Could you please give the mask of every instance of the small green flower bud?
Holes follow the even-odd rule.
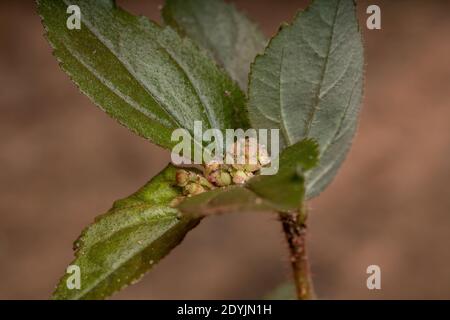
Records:
[[[248,176],[247,175],[244,171],[240,170],[237,170],[233,175],[233,182],[236,184],[243,184],[248,180]]]
[[[200,176],[196,173],[191,171],[187,172],[189,173],[189,181],[192,182],[197,182],[198,180],[198,176]]]
[[[216,185],[217,175],[218,177],[218,171],[215,171],[213,172],[206,177],[208,181],[209,182],[213,184],[214,185]]]
[[[205,187],[209,189],[213,189],[214,187],[205,177],[198,175],[197,178],[198,183],[204,187]]]
[[[211,182],[215,185],[220,187],[230,185],[232,180],[230,175],[227,171],[223,170],[219,170],[214,172],[208,177]]]
[[[205,192],[205,190],[202,185],[201,185],[197,183],[190,183],[186,185],[184,189],[184,193],[187,195],[197,195],[201,193]]]
[[[229,173],[221,170],[220,172],[219,170],[219,174],[216,180],[217,185],[220,186],[227,186],[231,184],[232,180],[232,179]]]
[[[206,177],[207,176],[209,175],[213,172],[219,170],[220,166],[220,165],[219,161],[215,160],[213,160],[211,161],[205,165],[204,173]]]
[[[184,170],[181,169],[176,171],[176,185],[181,187],[185,187],[188,183],[190,180],[190,173],[185,170]]]

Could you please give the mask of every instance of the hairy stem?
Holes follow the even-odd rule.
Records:
[[[290,259],[293,271],[294,281],[296,286],[297,298],[300,300],[305,300],[314,299],[315,297],[306,250],[306,232],[307,228],[306,223],[306,209],[302,208],[298,213],[280,213],[280,218],[289,248],[290,252]]]

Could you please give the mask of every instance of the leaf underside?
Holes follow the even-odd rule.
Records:
[[[248,76],[250,65],[257,54],[263,52],[266,42],[265,37],[259,29],[257,25],[250,21],[245,15],[241,13],[231,4],[226,3],[221,0],[167,0],[162,12],[165,23],[173,27],[182,34],[186,35],[198,43],[200,47],[204,48],[226,70],[235,81],[237,81],[242,89],[246,91],[248,80]]]
[[[282,145],[288,146],[306,138],[311,138],[318,142],[320,149],[320,163],[318,167],[306,174],[306,188],[307,198],[316,197],[332,180],[345,157],[357,126],[357,118],[363,90],[363,47],[356,16],[354,0],[315,0],[305,11],[298,14],[291,25],[285,27],[273,38],[263,54],[257,57],[251,69],[249,92],[249,112],[252,128],[279,128],[282,134]]]

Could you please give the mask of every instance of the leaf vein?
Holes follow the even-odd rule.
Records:
[[[314,99],[313,109],[312,109],[308,118],[306,121],[305,130],[303,136],[308,137],[317,112],[319,108],[320,94],[325,77],[328,66],[330,53],[335,31],[335,27],[339,9],[341,1],[339,0],[336,5],[336,8],[331,26],[330,24],[324,20],[331,28],[331,32],[323,66],[321,71],[320,80],[317,87]],[[321,16],[322,20],[324,18]]]

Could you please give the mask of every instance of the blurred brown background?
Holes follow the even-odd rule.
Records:
[[[311,203],[309,247],[318,297],[331,299],[416,298],[450,298],[450,1],[429,0],[359,1],[360,18],[365,35],[367,68],[366,91],[360,126],[353,148],[339,175],[325,193]],[[81,229],[92,221],[94,216],[107,210],[114,200],[129,195],[165,166],[169,158],[168,153],[133,135],[95,107],[76,88],[58,67],[46,41],[32,1],[0,1],[0,299],[47,299],[72,257],[71,245]],[[188,298],[259,298],[290,276],[285,245],[275,215],[240,214],[209,218],[189,234],[183,243],[139,283],[114,296],[121,299]],[[242,0],[235,3],[261,25],[267,36],[274,34],[282,21],[287,21],[307,2],[283,0]],[[161,1],[126,1],[125,7],[158,20]],[[369,4],[379,4],[382,9],[382,31],[370,31],[365,28],[365,10]],[[382,267],[382,290],[374,292],[366,288],[366,267],[372,263]]]

